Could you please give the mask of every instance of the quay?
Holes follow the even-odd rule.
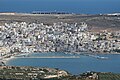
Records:
[[[17,58],[80,58],[80,56],[49,56],[47,57],[48,56],[43,57],[45,56],[39,57],[30,56],[28,57],[22,56],[20,57],[14,57]]]

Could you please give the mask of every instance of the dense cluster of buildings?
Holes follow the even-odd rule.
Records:
[[[15,22],[11,23],[5,23],[5,25],[1,26],[0,27],[0,55],[3,56],[6,54],[11,53],[24,53],[43,52],[96,52],[109,52],[107,53],[114,52],[120,52],[120,31],[109,32],[105,30],[100,32],[93,32],[89,31],[89,26],[87,26],[87,24],[83,22],[81,22],[81,24],[74,23],[76,24],[71,24],[59,22],[57,23],[53,23],[53,25],[44,25],[43,23],[39,24],[34,23],[18,22]]]

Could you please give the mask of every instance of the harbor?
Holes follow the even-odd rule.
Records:
[[[32,54],[30,58],[30,56],[28,57],[16,57],[11,59],[6,62],[6,65],[15,66],[36,66],[41,67],[39,66],[46,67],[57,68],[61,69],[66,70],[73,74],[78,74],[84,72],[89,71],[93,70],[91,71],[104,72],[111,72],[118,73],[120,72],[119,70],[119,66],[120,62],[119,61],[120,57],[119,53],[118,55],[116,54],[117,55],[112,54],[104,55],[98,55],[102,57],[105,56],[103,57],[108,59],[103,59],[99,58],[99,59],[94,56],[90,56],[80,55],[81,56],[76,58],[75,56],[74,58],[72,57],[73,58],[67,57],[65,59],[65,57],[44,57],[45,55],[48,56],[52,55],[52,53],[47,53],[46,52],[43,57],[43,54],[38,53]],[[67,54],[62,55],[64,56]],[[54,54],[55,54],[57,53],[53,53]],[[113,64],[110,64],[111,63]]]
[[[27,59],[32,58],[39,58],[37,59],[41,58],[45,58],[43,59],[50,58],[57,58],[64,59],[64,58],[68,59],[66,58],[70,59],[71,58],[72,59],[77,58],[81,58],[81,56],[87,56],[98,59],[102,60],[106,60],[110,58],[102,56],[101,56],[89,54],[87,53],[81,54],[83,53],[72,53],[66,52],[62,53],[61,51],[60,53],[54,52],[56,53],[52,52],[54,53],[50,52],[51,53],[47,52],[49,53],[25,53],[17,54],[19,53],[14,53],[14,56],[13,54],[11,55],[7,55],[3,57],[0,58],[0,64],[2,65],[6,65],[7,61],[10,61],[11,59],[20,58],[24,58],[22,59],[27,58],[25,59],[29,58]]]

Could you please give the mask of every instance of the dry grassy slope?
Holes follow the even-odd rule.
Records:
[[[14,15],[0,15],[0,25],[3,25],[6,21],[7,23],[16,21],[19,22],[25,21],[26,22],[32,22],[39,23],[43,22],[42,23],[50,25],[54,23],[55,22],[63,22],[72,23],[76,23],[76,21],[79,25],[79,23],[84,21],[85,22],[86,22],[92,31],[96,31],[94,30],[99,31],[101,29],[116,30],[120,30],[120,16],[115,16],[99,15],[70,15],[68,14],[64,15],[66,14],[60,15],[52,15],[54,14],[50,15],[35,15],[31,14],[33,15],[16,14]]]

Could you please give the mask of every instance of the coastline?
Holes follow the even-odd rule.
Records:
[[[108,59],[104,58],[106,59],[102,59],[92,56],[84,55],[80,55],[80,58],[61,58],[55,57],[57,58],[53,57],[55,58],[48,57],[50,58],[44,57],[45,58],[40,57],[39,59],[39,55],[40,55],[38,52],[38,56],[37,55],[35,52],[35,55],[32,56],[37,56],[38,57],[34,57],[14,57],[12,60],[12,58],[6,62],[6,66],[10,66],[8,65],[15,66],[27,66],[27,65],[31,66],[35,66],[48,67],[55,68],[53,67],[63,69],[69,71],[74,74],[75,74],[79,73],[77,71],[80,67],[85,68],[86,68],[86,70],[85,71],[91,71],[89,70],[95,71],[100,71],[100,70],[99,68],[104,65],[105,65],[105,70],[104,68],[103,72],[111,71],[111,72],[113,71],[114,73],[114,70],[107,69],[106,68],[110,65],[105,63],[107,62],[111,62],[112,60],[113,64],[115,61],[115,64],[113,65],[112,63],[112,65],[110,64],[113,68],[114,69],[114,68],[119,69],[115,66],[114,65],[116,65],[119,67],[119,60],[118,62],[120,55],[98,55],[101,57],[108,57]],[[71,68],[69,68],[73,70],[69,70],[70,69],[65,67],[67,66],[71,66]],[[86,66],[90,66],[89,65],[93,66],[88,69],[90,70],[87,69],[88,67]],[[45,52],[45,55],[50,54],[48,53],[46,54]],[[83,70],[79,70],[82,71],[83,71],[84,73],[84,68]],[[74,70],[73,68],[74,66]],[[115,71],[117,71],[116,69]],[[101,66],[98,66],[99,65]],[[95,66],[97,67],[94,67]],[[102,71],[102,68],[101,70]]]
[[[11,59],[15,59],[15,58],[66,58],[67,59],[67,58],[80,58],[80,55],[83,55],[83,56],[89,56],[89,57],[92,57],[97,59],[108,59],[108,57],[104,57],[104,55],[109,55],[110,54],[110,55],[120,55],[120,53],[93,53],[93,52],[61,52],[65,54],[73,54],[71,56],[39,56],[39,57],[34,57],[34,56],[26,56],[30,54],[34,54],[34,53],[22,53],[21,55],[20,53],[11,56],[6,58],[5,57],[1,59],[0,62],[1,64],[4,63],[6,65],[7,62],[10,61]],[[43,53],[49,53],[49,52],[40,52],[36,54],[39,54],[40,53],[43,54]],[[99,55],[103,55],[103,56],[99,56]],[[78,54],[77,56],[75,54]],[[53,53],[55,53],[54,51]],[[78,55],[79,55],[79,56]]]
[[[15,59],[15,57],[14,56],[10,56],[12,57],[2,59],[1,58],[0,63],[6,65],[7,62],[13,59]]]

